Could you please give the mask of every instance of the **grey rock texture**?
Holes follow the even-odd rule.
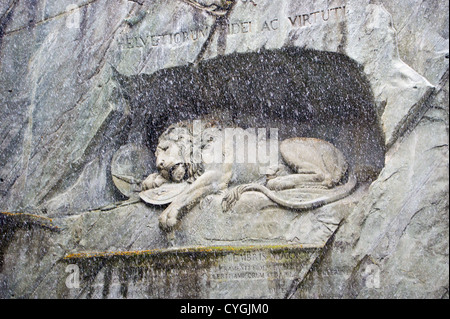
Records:
[[[367,196],[353,211],[342,225],[330,243],[318,269],[298,289],[296,297],[391,298],[448,298],[448,167],[448,129],[447,108],[442,106],[443,99],[448,98],[448,82],[429,102],[431,106],[412,132],[396,143],[387,154],[388,161],[377,181],[371,185]],[[378,285],[365,285],[371,269],[375,269],[379,280]],[[423,163],[427,163],[425,167],[421,168]]]
[[[328,220],[327,207],[312,222],[326,214],[327,242],[308,273],[299,268],[291,290],[273,292],[276,297],[305,298],[448,298],[449,194],[448,127],[449,102],[448,75],[448,1],[278,1],[260,0],[255,2],[235,1],[224,16],[217,16],[180,0],[136,1],[85,0],[43,1],[6,0],[0,2],[0,210],[4,212],[32,213],[40,216],[1,214],[0,222],[0,298],[103,297],[123,296],[123,290],[105,289],[107,268],[93,277],[101,287],[89,294],[68,292],[64,282],[66,277],[64,256],[72,252],[138,250],[168,247],[173,239],[158,228],[155,211],[141,203],[120,204],[98,209],[125,200],[112,183],[111,162],[116,151],[130,143],[140,144],[151,150],[158,135],[171,122],[209,113],[233,123],[258,126],[264,123],[277,127],[287,135],[295,128],[296,132],[333,141],[343,150],[353,167],[358,170],[361,184],[351,204]],[[216,296],[197,291],[191,295],[180,286],[180,295],[162,292],[157,296]],[[134,290],[128,285],[129,297],[156,297]],[[195,215],[186,216],[185,227],[198,225]],[[237,296],[240,288],[230,286],[228,297]],[[113,273],[112,277],[120,281],[120,273]],[[184,236],[176,239],[181,246]]]

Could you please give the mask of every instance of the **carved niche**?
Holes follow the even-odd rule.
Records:
[[[179,122],[167,128],[159,138],[155,154],[157,171],[140,181],[138,177],[114,174],[114,182],[125,196],[138,198],[151,205],[168,205],[160,215],[159,220],[161,228],[169,231],[178,224],[182,217],[209,195],[217,195],[221,202],[220,209],[225,212],[233,208],[244,192],[258,192],[278,206],[293,210],[306,210],[316,208],[339,200],[349,195],[357,185],[356,177],[351,172],[343,153],[330,143],[316,138],[295,137],[283,140],[279,144],[277,130],[272,128],[269,140],[264,129],[259,129],[256,135],[256,129],[224,128],[210,120],[196,120]],[[258,206],[257,199],[253,204]]]

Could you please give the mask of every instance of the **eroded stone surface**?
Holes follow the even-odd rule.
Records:
[[[336,233],[334,240],[322,262],[319,270],[313,273],[298,291],[296,297],[327,297],[336,296],[348,298],[446,298],[448,287],[448,135],[448,116],[444,115],[449,108],[443,102],[448,96],[448,78],[447,83],[430,102],[432,106],[412,132],[388,152],[386,166],[377,181],[372,184],[365,199],[361,201]]]
[[[137,124],[145,109],[130,103],[121,77],[146,76],[167,68],[205,62],[235,53],[247,53],[291,47],[333,52],[347,56],[358,64],[370,84],[375,103],[375,113],[379,120],[388,150],[384,169],[368,190],[364,191],[356,208],[347,208],[339,229],[331,228],[327,236],[336,231],[319,265],[290,297],[448,297],[448,4],[442,1],[422,2],[413,0],[400,3],[385,1],[328,1],[328,11],[325,1],[257,1],[237,2],[224,20],[181,1],[142,1],[142,5],[133,1],[41,1],[27,2],[10,0],[0,4],[0,193],[0,208],[5,211],[30,211],[45,215],[47,210],[61,227],[61,234],[38,228],[16,230],[13,236],[1,236],[4,262],[0,276],[1,297],[55,297],[57,292],[65,292],[65,264],[60,261],[66,254],[79,248],[137,249],[171,241],[157,226],[155,213],[142,204],[120,207],[114,210],[83,212],[124,199],[115,189],[110,174],[110,163],[115,152],[124,144],[135,142],[148,146],[149,136],[134,134],[141,126],[165,127],[158,119],[149,118],[147,123]],[[326,225],[336,225],[335,215],[323,212],[311,218],[311,229],[320,228],[320,216],[325,214]],[[252,88],[252,81],[245,86],[230,81],[230,93]],[[199,225],[192,214],[183,222]],[[142,219],[155,221],[148,230]],[[160,242],[150,235],[159,233],[165,241]],[[187,97],[191,91],[185,88],[180,97]],[[252,231],[258,233],[258,224],[252,223]],[[267,219],[285,214],[276,212]],[[209,238],[218,238],[212,229]],[[128,232],[129,227],[136,227],[137,232]],[[332,125],[325,126],[324,131],[332,130]],[[79,27],[72,27],[79,17]],[[119,289],[110,295],[120,296]],[[177,107],[184,108],[181,98]],[[80,8],[67,8],[74,3]],[[220,216],[225,225],[227,216]],[[142,91],[139,99],[148,94]],[[170,88],[175,82],[161,88]],[[338,136],[338,130],[330,135]]]

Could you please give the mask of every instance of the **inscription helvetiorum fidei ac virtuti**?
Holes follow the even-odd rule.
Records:
[[[33,8],[21,0],[0,7],[0,92],[2,135],[0,164],[0,244],[0,297],[127,298],[238,298],[417,296],[446,294],[438,280],[448,277],[448,249],[440,247],[448,241],[448,219],[440,208],[448,206],[448,160],[443,157],[448,150],[446,83],[448,76],[448,34],[442,30],[441,4],[409,0],[403,4],[386,1],[337,0],[301,1],[243,0],[143,0],[135,1],[70,1],[82,4],[45,2]]]
[[[241,35],[254,36],[259,36],[262,34],[276,32],[283,29],[295,30],[299,28],[307,27],[320,26],[329,23],[335,23],[343,21],[345,17],[345,4],[342,2],[335,6],[331,6],[317,10],[307,10],[303,9],[301,12],[281,17],[274,14],[266,18],[254,17],[251,19],[224,19],[218,27],[219,31],[229,36],[237,36]],[[193,27],[184,26],[174,31],[155,34],[153,30],[145,30],[141,31],[137,34],[127,34],[120,37],[119,42],[119,46],[125,50],[129,49],[151,47],[151,48],[162,47],[169,47],[176,48],[191,43],[199,42],[207,40],[213,29],[217,27],[213,24],[196,25]],[[185,2],[220,18],[226,16],[232,3],[231,1],[223,7],[219,7],[213,4],[209,7],[202,5],[195,1],[187,1]],[[249,1],[240,3],[251,8],[258,5],[255,2]],[[142,18],[147,13],[142,13],[136,17]]]

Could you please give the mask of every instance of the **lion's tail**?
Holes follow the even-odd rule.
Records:
[[[274,202],[282,206],[293,209],[298,210],[305,210],[310,209],[317,208],[324,205],[329,204],[344,198],[352,193],[355,188],[357,184],[357,179],[355,175],[351,173],[346,184],[336,187],[331,195],[326,195],[319,198],[307,201],[297,202],[299,201],[291,201],[283,199],[277,196],[276,193],[264,186],[259,184],[249,184],[241,186],[237,190],[238,194],[234,193],[234,202],[239,198],[240,194],[249,191],[257,191],[262,193]],[[227,206],[229,207],[231,203],[229,202]]]

